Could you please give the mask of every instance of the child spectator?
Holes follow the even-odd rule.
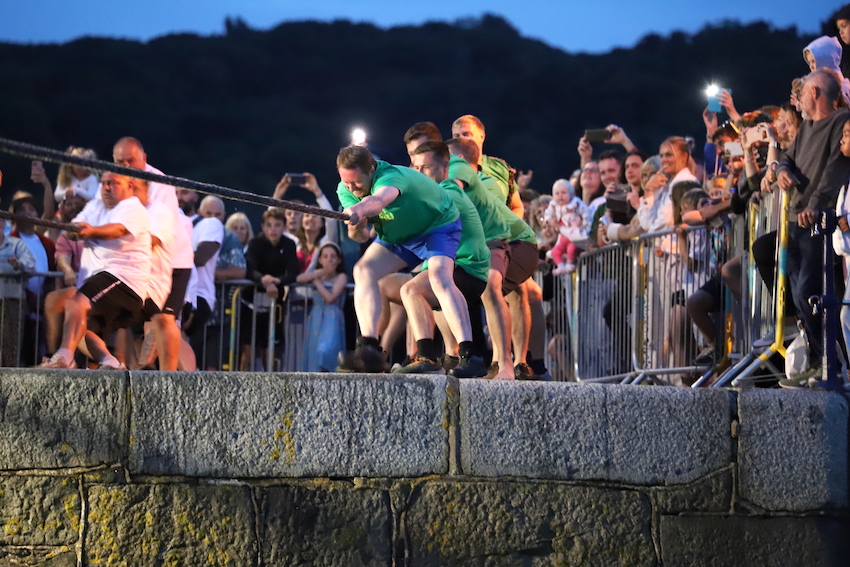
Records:
[[[558,179],[553,186],[553,198],[546,210],[544,217],[549,224],[557,228],[560,234],[558,241],[551,251],[551,257],[558,266],[552,273],[556,275],[568,274],[575,271],[579,246],[587,240],[587,228],[588,208],[575,194],[574,188],[570,182],[564,179]]]
[[[241,370],[252,369],[253,364],[250,360],[251,327],[253,322],[253,310],[256,310],[256,343],[265,350],[268,344],[269,308],[273,302],[282,300],[283,288],[294,281],[299,272],[296,251],[294,242],[284,236],[286,217],[283,209],[270,209],[263,213],[262,233],[250,241],[247,255],[248,275],[258,286],[257,293],[251,286],[247,289],[243,299],[247,308],[242,315],[241,335],[243,347]]]
[[[309,372],[327,372],[335,370],[337,362],[337,354],[345,347],[345,324],[343,310],[347,280],[342,252],[336,244],[328,242],[320,246],[316,255],[317,259],[315,269],[300,274],[295,280],[299,283],[312,283],[317,293],[313,298],[312,305],[306,326],[305,340],[302,346],[301,357],[298,366],[299,370]]]

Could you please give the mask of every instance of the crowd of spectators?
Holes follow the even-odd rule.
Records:
[[[713,366],[722,357],[714,314],[723,308],[722,288],[729,288],[733,301],[742,302],[742,254],[714,247],[712,232],[722,233],[767,192],[789,193],[787,264],[790,298],[785,314],[790,328],[798,321],[808,340],[808,366],[779,383],[784,387],[812,387],[824,373],[823,318],[811,312],[809,297],[822,295],[823,272],[832,270],[835,240],[837,295],[843,294],[850,260],[847,187],[850,170],[850,83],[841,70],[842,52],[850,38],[850,4],[833,14],[838,37],[820,37],[801,50],[806,67],[789,76],[790,92],[747,112],[739,112],[728,89],[714,95],[721,111],[708,106],[702,114],[706,141],[672,135],[653,148],[637,148],[624,129],[614,124],[586,133],[577,143],[579,168],[553,183],[550,195],[532,189],[533,173],[513,170],[505,161],[482,153],[486,132],[480,119],[466,114],[451,124],[452,138],[444,140],[433,123],[415,123],[403,138],[415,173],[376,159],[366,150],[342,150],[337,162],[341,180],[336,193],[349,216],[348,237],[364,244],[353,268],[355,312],[362,333],[353,352],[346,352],[347,294],[344,223],[282,207],[264,211],[258,231],[242,211],[227,216],[220,197],[111,174],[97,175],[82,166],[62,165],[53,184],[39,161],[31,162],[31,180],[44,190],[41,204],[26,191],[15,192],[9,205],[15,221],[1,221],[0,250],[4,344],[0,364],[10,366],[40,362],[44,367],[69,368],[86,363],[113,368],[212,369],[220,366],[209,353],[211,338],[225,331],[216,303],[233,299],[216,288],[216,281],[251,282],[239,296],[240,321],[239,369],[249,371],[265,360],[270,326],[286,341],[286,327],[268,323],[272,306],[287,297],[309,307],[298,370],[384,372],[396,361],[396,372],[448,372],[501,379],[552,379],[543,359],[564,345],[547,339],[542,290],[532,275],[535,269],[554,278],[572,277],[584,256],[649,234],[664,233],[656,242],[655,256],[678,277],[659,289],[670,305],[663,350],[674,367]],[[313,174],[284,175],[271,194],[281,200],[294,185],[308,190],[320,210],[333,207]],[[773,289],[777,232],[771,230],[752,245],[757,269],[769,289]],[[114,144],[114,162],[154,173],[140,141],[127,136]],[[813,229],[827,210],[838,214],[834,240]],[[442,242],[450,226],[465,215],[464,228],[481,221],[480,234],[458,229],[452,247]],[[39,217],[77,225],[73,232],[44,228],[24,219]],[[611,298],[602,315],[608,324],[629,320]],[[850,345],[850,310],[842,309],[843,345]],[[94,159],[92,149],[68,147],[69,154]],[[438,205],[415,199],[431,194],[447,195]],[[129,268],[120,257],[136,253]],[[407,327],[407,343],[395,345]],[[445,344],[435,342],[435,324]],[[428,239],[440,232],[439,245]],[[689,383],[684,374],[673,383]]]

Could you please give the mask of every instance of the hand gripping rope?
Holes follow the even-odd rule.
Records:
[[[221,186],[168,175],[161,175],[105,161],[80,157],[48,148],[0,138],[0,152],[18,156],[33,160],[39,160],[56,163],[66,163],[83,167],[97,171],[107,171],[130,177],[192,190],[232,200],[258,205],[288,209],[323,217],[340,220],[349,220],[349,215],[336,211],[237,190]],[[37,225],[70,230],[65,223],[43,224],[49,221],[25,217],[21,219]],[[18,220],[17,215],[8,216],[4,213],[4,218]]]

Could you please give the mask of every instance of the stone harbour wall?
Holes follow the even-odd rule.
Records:
[[[847,566],[850,555],[850,505],[848,493],[848,403],[841,394],[802,391],[701,389],[553,383],[511,383],[429,376],[404,377],[324,374],[194,373],[59,371],[0,368],[0,566],[246,566],[420,567],[431,566]]]

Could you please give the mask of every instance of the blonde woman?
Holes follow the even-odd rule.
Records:
[[[247,252],[248,243],[254,236],[254,232],[250,221],[244,213],[240,212],[235,212],[229,216],[225,224],[225,227],[233,232],[239,239],[243,247],[243,253]]]

